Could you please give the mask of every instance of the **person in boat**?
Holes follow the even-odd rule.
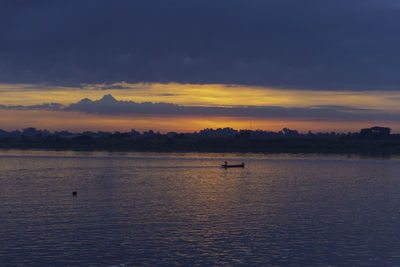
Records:
[[[232,167],[240,167],[244,168],[244,162],[243,162],[240,164],[234,164],[230,165],[225,161],[223,165],[221,166],[225,168]]]

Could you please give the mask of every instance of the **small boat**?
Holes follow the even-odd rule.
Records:
[[[244,168],[245,166],[244,162],[243,162],[240,164],[228,164],[227,162],[223,162],[225,163],[220,166],[223,168]]]

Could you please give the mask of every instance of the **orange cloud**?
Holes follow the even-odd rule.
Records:
[[[76,87],[58,87],[36,84],[0,84],[0,104],[11,105],[31,105],[43,103],[57,102],[66,105],[78,101],[83,98],[98,99],[107,94],[111,94],[119,100],[129,100],[137,102],[168,102],[182,105],[225,106],[245,105],[295,107],[306,107],[320,105],[343,105],[358,108],[370,108],[388,110],[400,110],[400,92],[386,91],[324,91],[302,90],[290,90],[275,88],[235,85],[211,84],[190,84],[168,83],[164,84],[156,83],[140,83],[132,84],[122,82],[111,84],[93,84]]]

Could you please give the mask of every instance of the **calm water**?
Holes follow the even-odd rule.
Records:
[[[368,159],[319,156],[203,154],[177,154],[41,152],[2,151],[0,155],[0,266],[76,265],[81,266],[227,265],[292,265],[400,265],[400,159]],[[246,169],[223,169],[218,166],[225,160],[232,162],[246,161]],[[72,197],[72,191],[78,191],[78,197]]]

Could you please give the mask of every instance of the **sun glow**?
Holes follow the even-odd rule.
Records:
[[[35,127],[39,129],[46,129],[51,131],[62,130],[67,130],[75,132],[90,131],[129,131],[133,129],[140,131],[146,131],[151,129],[162,133],[166,133],[171,131],[178,132],[192,132],[201,130],[205,128],[221,128],[230,127],[236,129],[242,129],[278,131],[285,127],[289,127],[306,133],[308,130],[317,131],[335,131],[340,132],[357,131],[361,128],[374,126],[378,122],[372,122],[368,124],[360,122],[324,121],[305,121],[285,119],[283,120],[278,119],[246,118],[221,117],[181,116],[182,117],[164,115],[154,116],[146,115],[148,116],[120,116],[87,114],[76,112],[50,111],[32,110],[34,111],[12,110],[0,110],[0,124],[2,129],[7,130],[23,129],[29,127]],[[391,125],[394,131],[400,130],[400,124],[398,125]]]

